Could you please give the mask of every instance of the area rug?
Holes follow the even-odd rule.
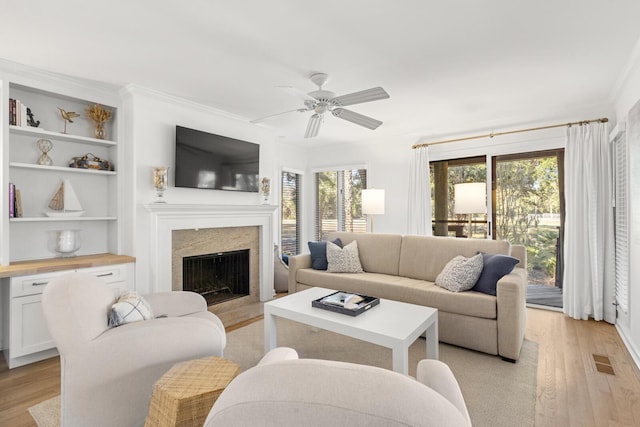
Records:
[[[503,361],[497,357],[441,343],[439,347],[440,359],[449,365],[458,380],[474,426],[479,427],[534,426],[538,348],[537,343],[525,339],[520,358],[516,364]],[[371,365],[391,369],[391,350],[383,347],[283,319],[278,319],[278,345],[295,348],[301,358],[312,358],[334,360]],[[263,340],[263,321],[261,320],[228,333],[224,357],[238,363],[244,371],[256,365],[264,353]],[[59,396],[30,407],[29,411],[39,427],[57,427],[59,423]],[[415,377],[417,362],[426,356],[425,340],[420,338],[409,348],[409,374]]]
[[[536,395],[538,350],[538,344],[525,339],[518,363],[505,362],[499,357],[441,343],[439,347],[440,360],[448,364],[458,380],[474,426],[478,427],[519,426],[533,426]],[[333,360],[364,364],[392,369],[391,350],[386,348],[284,319],[278,319],[278,345],[295,348],[300,357]],[[224,351],[224,357],[240,365],[244,370],[256,365],[264,353],[263,340],[263,321],[259,321],[227,334],[227,345]],[[420,338],[409,348],[409,375],[415,376],[418,361],[426,357],[426,346],[424,338]]]
[[[60,395],[55,397],[41,402],[29,408],[29,412],[39,427],[59,427],[60,423]]]

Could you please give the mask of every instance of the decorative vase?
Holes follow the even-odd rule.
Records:
[[[153,167],[153,184],[156,191],[158,197],[155,203],[166,203],[163,197],[164,192],[167,188],[168,178],[168,171],[169,167]]]
[[[97,139],[102,139],[100,140],[106,139],[106,131],[104,127],[104,123],[96,123],[96,126],[94,130],[94,137]]]
[[[62,257],[68,257],[75,256],[75,252],[79,249],[81,244],[79,230],[61,230],[57,232],[56,251],[60,253]]]

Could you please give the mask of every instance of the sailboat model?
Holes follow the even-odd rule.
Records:
[[[48,217],[80,217],[84,212],[81,205],[69,180],[65,179],[60,185],[58,189],[50,201],[48,207],[52,210],[45,212]]]

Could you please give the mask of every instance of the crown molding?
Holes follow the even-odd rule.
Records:
[[[97,91],[110,96],[116,96],[121,86],[104,82],[66,75],[26,65],[5,59],[0,58],[0,72],[12,74],[20,77],[20,80],[27,79],[31,79],[37,81],[46,81],[51,83],[64,85],[68,87],[74,87],[82,90]]]
[[[154,99],[160,101],[182,106],[189,109],[197,110],[204,113],[218,115],[233,120],[245,123],[250,122],[247,118],[204,104],[186,99],[157,90],[131,83],[125,86],[118,91],[123,100],[135,96],[141,96]]]

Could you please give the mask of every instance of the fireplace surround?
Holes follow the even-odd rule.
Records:
[[[255,226],[259,237],[258,242],[257,268],[259,272],[257,282],[257,296],[260,301],[269,301],[275,294],[273,282],[273,215],[277,205],[235,205],[201,204],[155,204],[144,204],[145,209],[149,214],[149,263],[150,267],[149,274],[150,292],[173,291],[173,230],[190,230],[195,233],[209,229],[218,229],[232,227],[248,227]]]

